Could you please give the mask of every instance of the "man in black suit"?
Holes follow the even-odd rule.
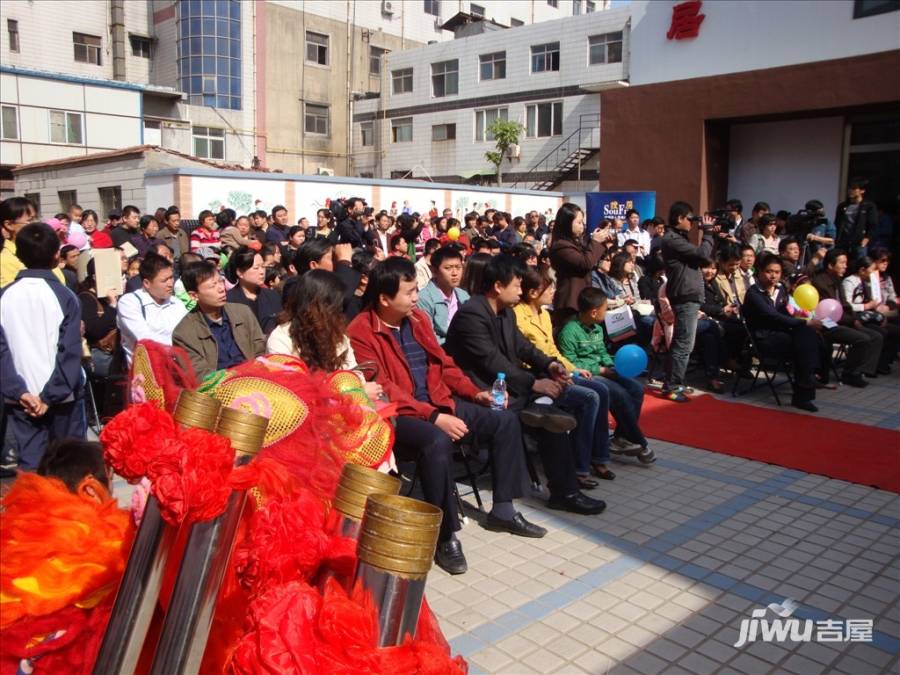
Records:
[[[554,406],[533,404],[534,397],[558,398],[570,379],[563,365],[535,348],[519,330],[511,307],[520,300],[523,271],[519,262],[510,256],[501,255],[493,258],[484,271],[481,293],[474,296],[457,311],[450,325],[444,348],[468,377],[480,387],[490,389],[498,373],[505,372],[510,409],[518,410],[523,423],[538,429],[538,446],[550,490],[549,504],[551,508],[586,514],[601,513],[605,507],[604,501],[590,498],[579,491],[570,442],[565,432],[574,429],[575,420]]]
[[[761,351],[769,354],[790,355],[794,370],[792,406],[811,412],[817,412],[817,408],[812,402],[815,398],[815,370],[821,363],[820,347],[821,341],[817,333],[822,327],[822,323],[814,319],[807,321],[790,315],[787,310],[788,300],[788,290],[780,283],[784,264],[778,256],[770,253],[763,255],[759,261],[757,282],[747,290],[741,311]]]
[[[849,182],[847,193],[848,199],[840,203],[837,208],[834,223],[837,233],[836,247],[845,250],[851,259],[855,259],[864,254],[878,226],[878,212],[875,203],[864,198],[868,181],[862,178],[854,178]]]
[[[342,219],[336,229],[337,237],[337,243],[344,244],[350,243],[353,248],[360,248],[366,246],[369,242],[363,220],[363,216],[366,208],[364,199],[358,197],[351,197],[346,201],[345,208],[345,218]]]

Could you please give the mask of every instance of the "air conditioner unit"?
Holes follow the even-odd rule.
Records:
[[[394,15],[394,3],[390,0],[383,0],[381,4],[381,10],[383,15],[390,16]]]
[[[509,160],[515,159],[519,159],[521,154],[521,147],[517,144],[511,144],[507,149],[507,156]]]
[[[325,176],[334,176],[334,170],[331,168],[323,167],[319,167],[317,170],[316,175]]]

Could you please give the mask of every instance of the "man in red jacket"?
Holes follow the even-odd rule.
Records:
[[[529,522],[514,508],[513,499],[521,496],[523,457],[521,431],[517,415],[509,410],[491,410],[491,391],[481,391],[455,364],[439,345],[429,317],[416,307],[418,293],[415,266],[405,258],[389,258],[376,266],[370,274],[364,300],[365,308],[350,324],[348,332],[358,362],[374,361],[378,367],[377,381],[391,401],[398,406],[394,452],[400,458],[418,462],[425,500],[443,509],[444,515],[435,559],[438,565],[452,574],[461,574],[468,569],[461,544],[454,534],[460,528],[454,493],[454,484],[450,469],[455,443],[464,439],[490,443],[492,467],[493,507],[486,521],[488,529],[529,537],[543,537],[547,530]]]

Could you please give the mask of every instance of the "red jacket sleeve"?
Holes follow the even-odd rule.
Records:
[[[415,399],[411,391],[397,385],[395,378],[395,369],[398,364],[392,362],[388,363],[382,352],[376,346],[378,338],[370,328],[364,325],[364,315],[360,315],[357,320],[352,321],[348,329],[348,334],[358,363],[369,361],[374,362],[378,367],[376,382],[382,386],[389,400],[397,405],[398,415],[431,420],[439,410],[429,403]]]

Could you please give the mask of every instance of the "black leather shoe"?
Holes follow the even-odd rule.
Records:
[[[807,400],[800,400],[794,399],[791,405],[796,408],[807,411],[813,413],[818,412],[818,408],[811,401]]]
[[[551,495],[548,501],[548,507],[555,510],[563,510],[578,514],[591,515],[602,513],[606,507],[606,503],[602,500],[591,498],[579,491],[572,495],[567,497]]]
[[[522,514],[517,512],[515,516],[510,520],[504,520],[497,517],[489,512],[485,526],[487,530],[507,532],[514,535],[533,538],[542,538],[547,534],[547,530],[526,520]]]
[[[532,404],[520,413],[520,420],[527,426],[540,428],[552,433],[564,433],[573,430],[577,425],[577,420],[571,415],[554,406],[545,404]]]
[[[892,371],[889,365],[880,365],[877,369],[877,374],[884,375],[890,375]]]
[[[845,374],[841,379],[842,383],[849,386],[859,388],[864,388],[868,386],[868,382],[865,381],[861,375],[857,374]]]
[[[467,562],[463,552],[461,542],[456,538],[438,544],[435,554],[435,563],[449,574],[454,575],[464,574],[467,570]]]

